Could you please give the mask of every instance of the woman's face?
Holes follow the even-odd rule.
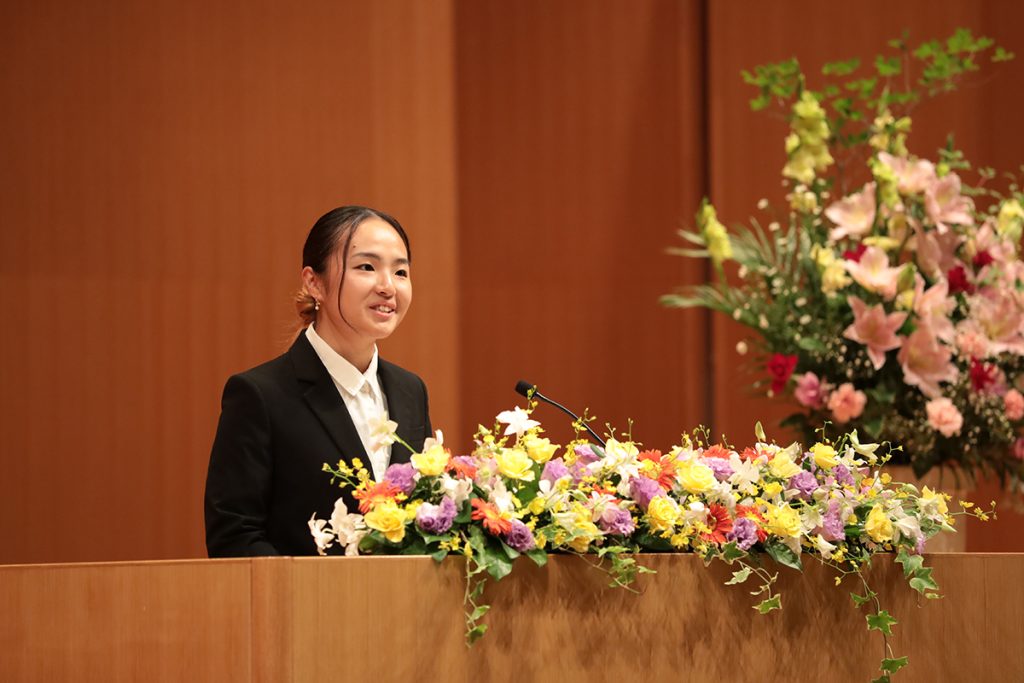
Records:
[[[412,299],[412,287],[408,254],[404,243],[395,229],[383,220],[372,216],[354,229],[349,245],[347,258],[343,259],[340,250],[344,248],[344,239],[332,260],[327,279],[326,291],[322,291],[320,315],[317,324],[317,333],[325,333],[357,346],[369,345],[392,334],[404,317]],[[340,302],[338,295],[339,285],[341,289]]]

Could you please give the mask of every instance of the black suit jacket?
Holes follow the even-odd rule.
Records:
[[[229,378],[223,393],[221,414],[210,460],[205,495],[206,540],[209,557],[225,557],[275,555],[312,555],[317,552],[307,524],[314,511],[319,519],[329,519],[337,498],[343,495],[351,513],[356,506],[349,489],[330,485],[330,475],[322,471],[323,464],[360,457],[367,468],[369,463],[364,447],[336,386],[305,335],[301,333],[288,351],[272,361]],[[397,434],[418,451],[431,431],[426,388],[419,376],[380,359],[377,373],[387,401],[390,419],[398,423]],[[391,463],[408,462],[411,453],[397,442],[392,448]]]

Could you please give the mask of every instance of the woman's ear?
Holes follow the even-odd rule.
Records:
[[[300,274],[304,289],[319,302],[325,301],[325,293],[323,283],[320,278],[311,267],[307,266],[302,269]]]

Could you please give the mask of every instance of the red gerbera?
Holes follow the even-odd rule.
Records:
[[[758,458],[760,454],[752,447],[746,447],[740,455],[740,458],[745,461],[752,462]]]
[[[709,532],[700,534],[702,539],[718,544],[722,544],[726,542],[726,535],[733,530],[733,520],[729,515],[727,508],[720,504],[712,503],[709,507],[706,523],[710,530]]]
[[[731,454],[731,451],[720,444],[715,444],[704,450],[701,457],[708,458],[719,458],[728,460]]]
[[[754,507],[750,506],[737,505],[735,509],[737,518],[742,517],[748,518],[755,522],[757,535],[760,542],[764,542],[768,536],[767,532],[763,529],[766,520],[759,510]]]
[[[474,520],[482,521],[485,529],[494,536],[501,536],[507,534],[511,529],[511,522],[501,516],[500,512],[495,505],[479,498],[472,498],[471,503],[474,509],[470,516]]]
[[[396,496],[403,491],[390,481],[385,481],[369,485],[364,489],[355,491],[353,495],[359,502],[359,512],[365,514],[374,507],[383,502],[394,500]]]
[[[671,489],[675,481],[676,475],[676,461],[670,456],[664,456],[660,450],[647,450],[638,454],[638,459],[642,461],[649,461],[655,465],[650,477],[658,482],[661,487],[667,491]]]

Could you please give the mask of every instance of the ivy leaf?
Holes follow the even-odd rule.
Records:
[[[863,596],[856,593],[852,591],[850,595],[852,600],[857,607],[860,607],[872,600],[877,594],[873,591],[868,590],[867,595]]]
[[[754,607],[759,613],[763,615],[777,609],[781,609],[781,595],[776,595],[773,597],[765,600]]]
[[[467,642],[471,645],[477,641],[481,637],[485,634],[488,628],[488,624],[478,624],[466,633]]]
[[[447,549],[441,549],[430,555],[435,562],[440,563],[446,558],[449,553]]]
[[[490,609],[490,605],[478,605],[470,615],[469,620],[476,621],[483,617]]]
[[[882,610],[875,614],[870,614],[866,616],[869,630],[878,630],[887,635],[892,635],[891,626],[898,623],[887,611]]]
[[[719,552],[719,557],[728,564],[747,555],[747,553],[739,548],[735,541],[723,545]]]
[[[907,656],[899,658],[891,658],[883,659],[881,666],[881,671],[888,674],[896,673],[908,664],[908,658]]]
[[[752,570],[748,567],[743,568],[743,569],[733,572],[732,578],[724,584],[726,585],[735,585],[744,583],[749,577]]]
[[[891,683],[891,679],[888,674],[884,674],[877,679],[873,679],[871,683]]]
[[[497,549],[490,544],[485,544],[482,552],[478,560],[486,569],[487,571],[494,579],[499,580],[508,575],[512,570],[512,560],[507,556],[503,550]]]
[[[536,548],[526,552],[525,555],[533,561],[538,566],[542,567],[547,564],[548,557],[546,551],[540,548]]]

